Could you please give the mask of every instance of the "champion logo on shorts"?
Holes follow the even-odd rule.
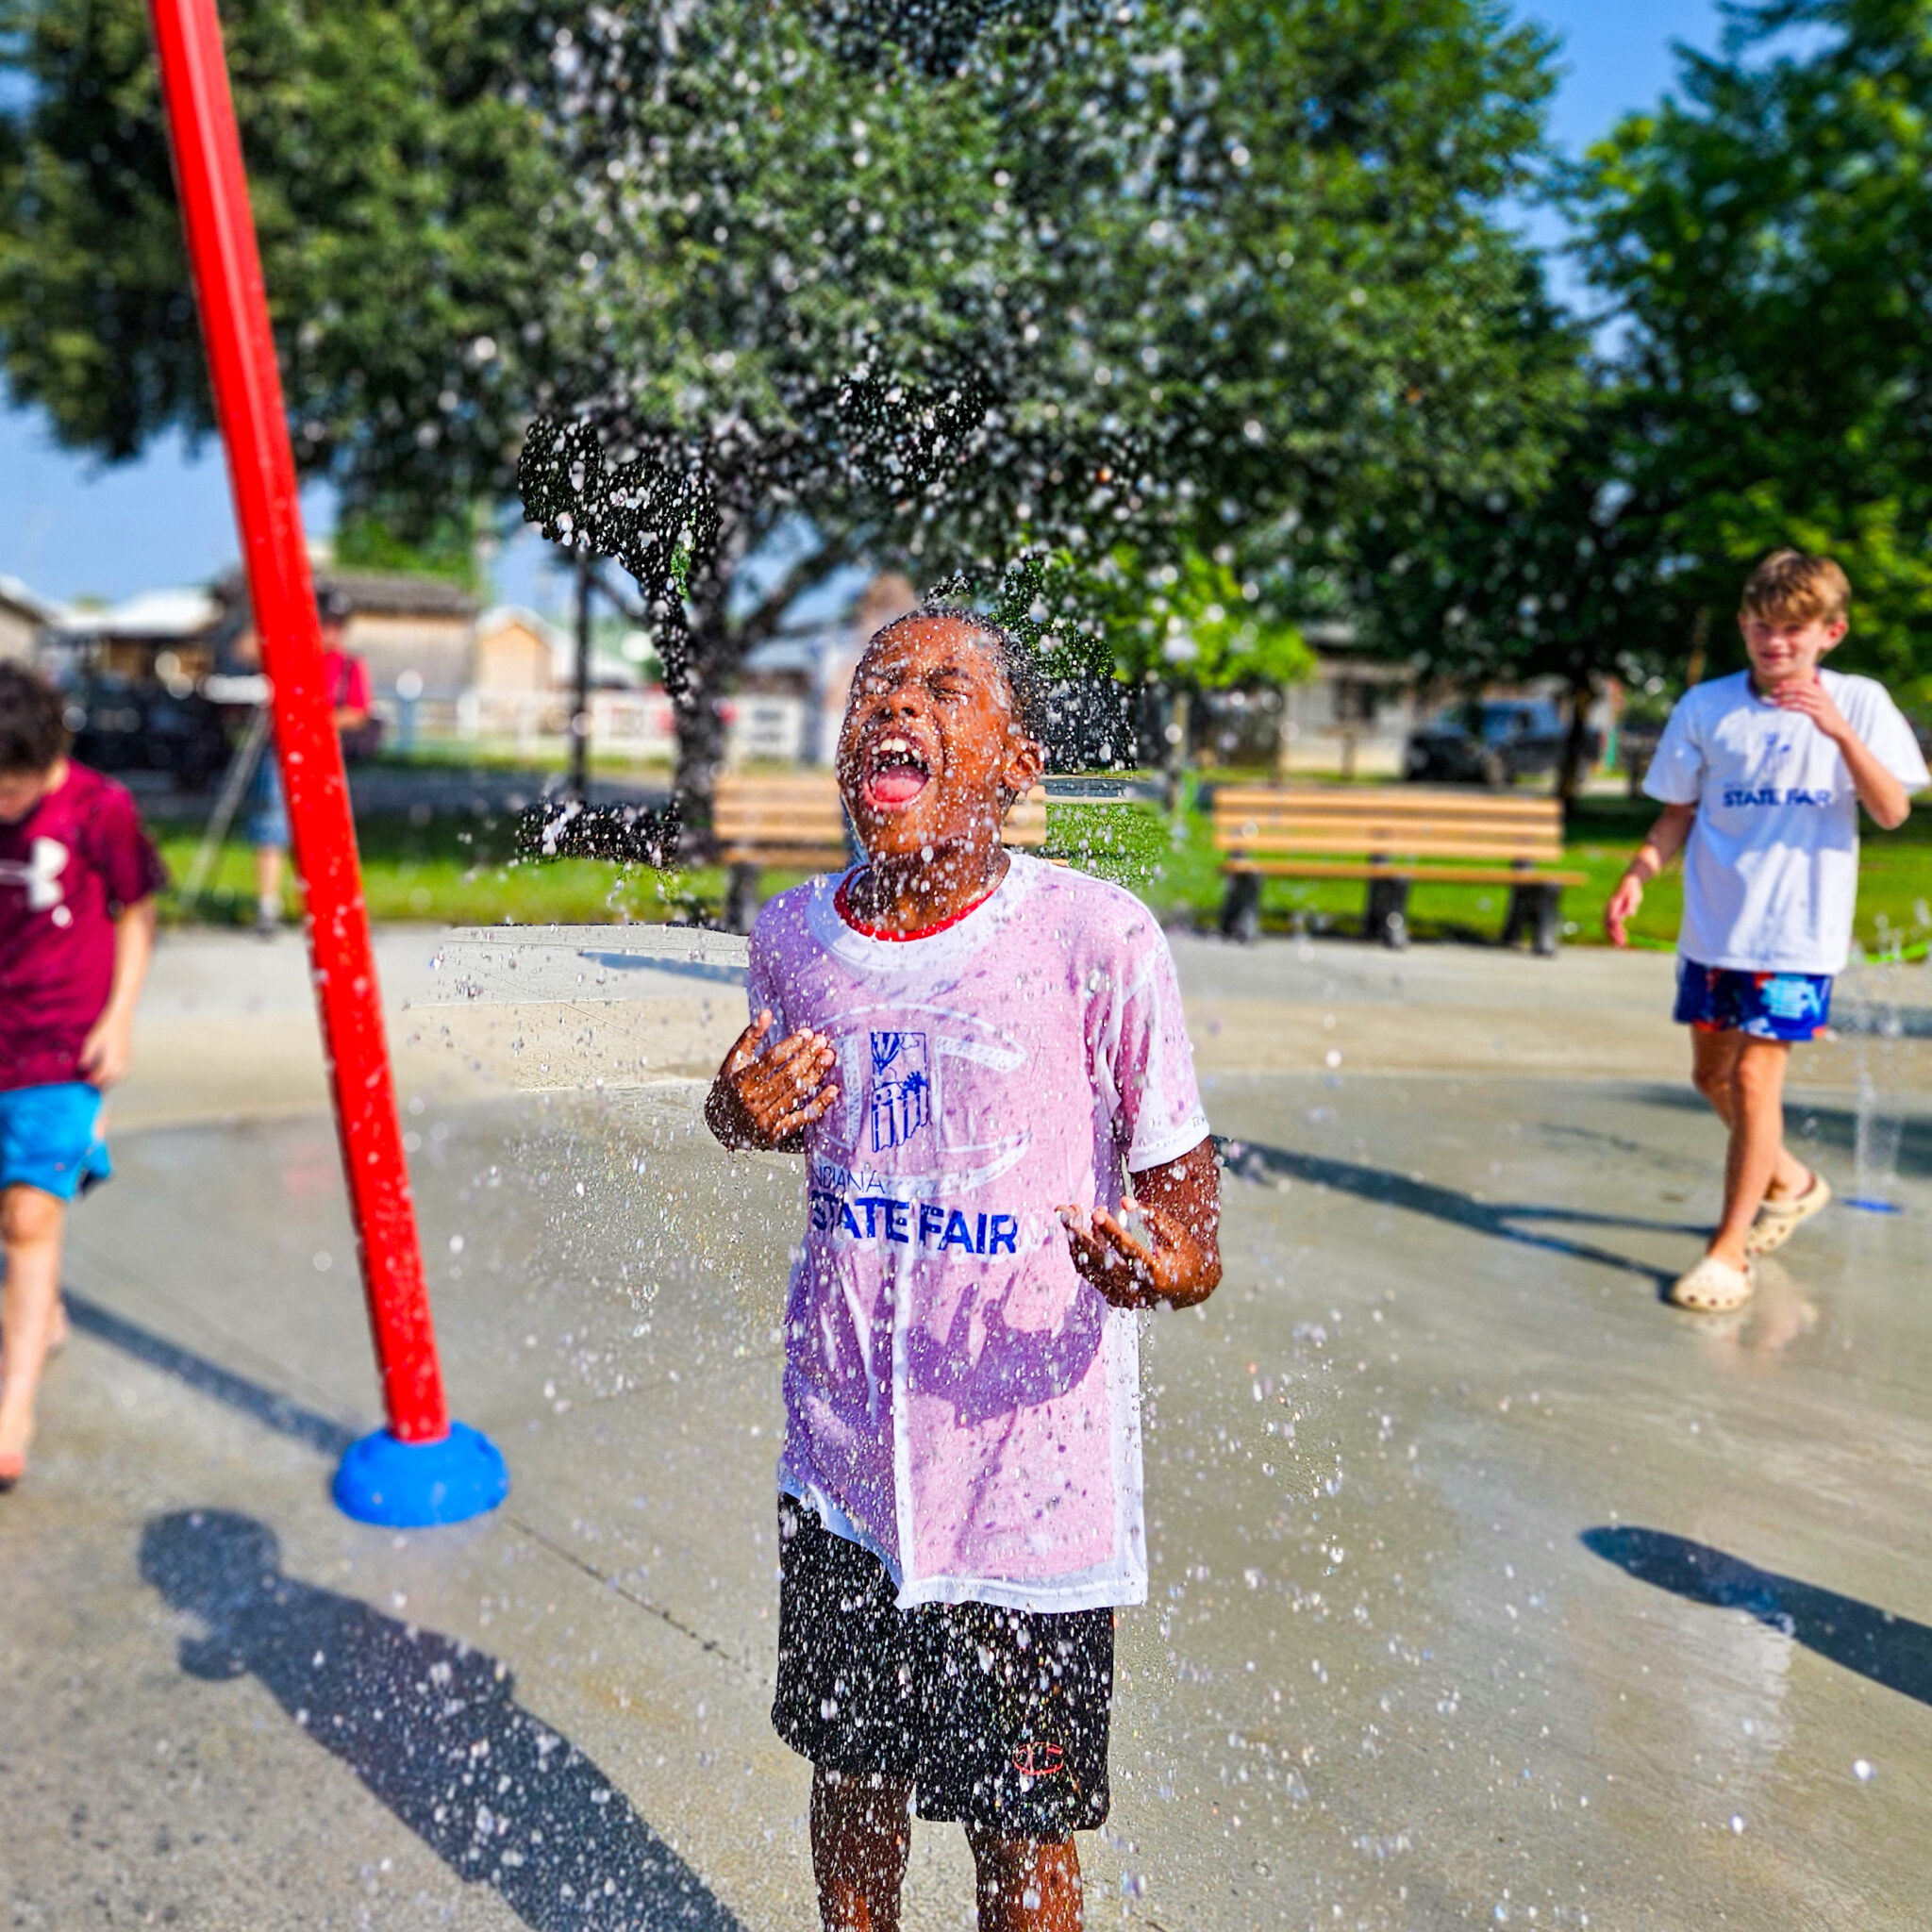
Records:
[[[1051,1776],[1060,1772],[1064,1766],[1064,1754],[1061,1746],[1054,1742],[1030,1741],[1017,1746],[1012,1755],[1013,1765],[1022,1776],[1033,1778]]]

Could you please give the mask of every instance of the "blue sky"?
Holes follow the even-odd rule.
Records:
[[[118,599],[142,589],[208,580],[239,555],[220,453],[211,445],[192,458],[177,441],[158,447],[136,463],[106,470],[59,452],[31,412],[0,410],[0,571],[22,578],[44,594],[64,599],[89,592]],[[1552,27],[1563,40],[1563,82],[1553,108],[1553,135],[1573,152],[1603,133],[1623,111],[1653,102],[1673,81],[1672,42],[1713,47],[1721,25],[1715,0],[1519,0],[1518,10]],[[552,602],[539,544],[527,540],[508,546],[498,567],[498,591],[521,601]],[[326,528],[326,493],[311,491],[304,502],[312,528]],[[1534,231],[1546,240],[1552,231],[1540,224]]]

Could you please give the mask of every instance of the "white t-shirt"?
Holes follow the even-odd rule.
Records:
[[[1859,808],[1850,773],[1839,747],[1806,716],[1784,709],[1753,691],[1748,671],[1692,687],[1675,705],[1645,777],[1644,791],[1660,802],[1699,808],[1685,853],[1685,892],[1678,953],[1706,966],[1766,973],[1837,974],[1848,959],[1857,891]],[[1819,677],[1860,741],[1909,792],[1932,783],[1912,730],[1882,685],[1872,679],[1820,669]]]
[[[1178,1158],[1207,1138],[1173,960],[1160,927],[1141,903],[1108,883],[1015,853],[1003,883],[973,911],[924,938],[882,940],[853,929],[837,910],[837,880],[819,877],[766,903],[750,941],[749,1009],[773,1011],[778,1037],[804,1026],[825,1032],[838,1054],[840,1100],[806,1131],[809,1212],[788,1290],[784,1491],[812,1503],[828,1529],[873,1551],[893,1576],[900,1606],[973,1601],[1059,1613],[1146,1599],[1137,1316],[1110,1306],[1077,1274],[1057,1208],[1065,1202],[1118,1208],[1127,1176]]]

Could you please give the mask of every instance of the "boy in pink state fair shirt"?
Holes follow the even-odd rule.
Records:
[[[1146,1599],[1136,1309],[1201,1300],[1218,1281],[1218,1178],[1167,944],[1145,908],[1117,888],[1002,849],[1000,819],[1041,772],[1042,753],[1026,722],[1029,661],[997,628],[971,613],[925,609],[879,632],[857,673],[839,752],[841,788],[868,856],[863,867],[782,893],[763,909],[751,941],[750,1025],[719,1073],[707,1118],[728,1147],[798,1147],[808,1158],[808,1224],[787,1302],[787,1439],[780,1465],[781,1603],[775,1726],[814,1766],[813,1854],[825,1925],[880,1932],[896,1925],[910,1815],[964,1822],[975,1858],[982,1927],[1076,1927],[1081,1889],[1072,1833],[1105,1820],[1114,1607]]]
[[[133,1015],[153,941],[155,892],[164,876],[132,799],[120,785],[66,758],[67,735],[59,695],[24,665],[0,662],[0,1243],[7,1270],[0,1303],[0,1490],[11,1489],[25,1474],[40,1376],[49,1347],[58,1346],[64,1324],[58,1291],[66,1204],[110,1171],[100,1127],[103,1091],[128,1070]]]

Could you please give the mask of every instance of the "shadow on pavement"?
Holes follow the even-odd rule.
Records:
[[[328,1456],[340,1457],[356,1439],[355,1433],[336,1420],[307,1407],[68,1289],[62,1292],[74,1327],[174,1376],[194,1390]]]
[[[1524,1222],[1703,1236],[1707,1227],[1529,1204],[1491,1204],[1448,1187],[1361,1163],[1268,1146],[1249,1141],[1228,1140],[1221,1143],[1230,1174],[1256,1181],[1286,1176],[1425,1215],[1484,1235],[1629,1273],[1663,1291],[1675,1280],[1677,1272],[1658,1269],[1596,1244],[1520,1225]]]
[[[1789,1136],[1813,1141],[1849,1158],[1857,1155],[1858,1114],[1855,1109],[1812,1103],[1801,1095],[1787,1097],[1786,1111]],[[1906,1113],[1907,1098],[1894,1092],[1874,1106],[1875,1114],[1899,1122],[1901,1131],[1896,1168],[1902,1175],[1932,1176],[1932,1118],[1922,1112]],[[1661,1089],[1645,1096],[1649,1102],[1694,1111],[1707,1111],[1707,1103],[1692,1091]]]
[[[1835,1662],[1901,1694],[1932,1705],[1932,1628],[1841,1594],[1757,1567],[1724,1551],[1665,1532],[1635,1526],[1599,1526],[1583,1531],[1579,1539],[1590,1550],[1640,1580],[1698,1603],[1742,1611]]]
[[[641,1817],[593,1761],[517,1703],[507,1666],[461,1642],[383,1615],[363,1602],[282,1574],[275,1532],[247,1515],[212,1509],[166,1514],[146,1524],[140,1549],[140,1573],[173,1607],[202,1619],[208,1634],[181,1641],[182,1670],[210,1682],[252,1674],[313,1740],[343,1760],[367,1789],[463,1880],[490,1885],[530,1928],[553,1932],[739,1932],[735,1917]]]

